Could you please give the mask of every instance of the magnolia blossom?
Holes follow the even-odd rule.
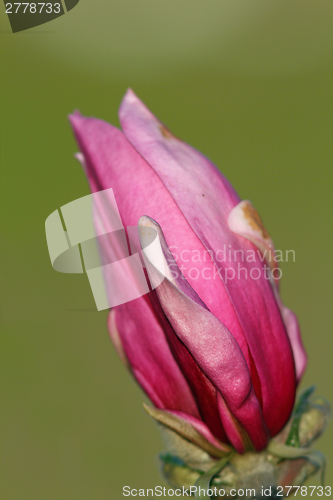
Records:
[[[282,429],[290,417],[294,403],[296,386],[306,366],[306,359],[295,315],[283,305],[279,295],[279,275],[272,241],[258,214],[249,201],[241,201],[233,187],[215,166],[203,155],[174,136],[145,106],[130,89],[121,103],[119,115],[122,131],[106,122],[74,113],[70,119],[80,150],[80,155],[92,192],[113,188],[124,227],[138,225],[143,247],[146,232],[152,229],[158,234],[167,271],[162,282],[146,295],[113,308],[107,321],[110,335],[118,352],[154,405],[153,416],[174,428],[182,429],[183,435],[194,443],[202,442],[212,457],[231,444],[240,454],[249,449],[262,450],[267,446],[268,441]],[[253,258],[243,260],[241,273],[237,260],[218,258],[223,247],[244,254],[251,251]],[[146,270],[150,278],[156,271],[156,266],[145,253]],[[188,262],[190,255],[195,255],[195,273]],[[266,272],[259,272],[265,264]]]

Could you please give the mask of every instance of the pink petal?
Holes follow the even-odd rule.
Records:
[[[230,440],[233,444],[234,448],[241,454],[247,451],[253,451],[253,444],[250,439],[244,428],[239,423],[236,419],[232,414],[221,395],[222,394],[218,394],[217,401],[218,399],[218,406],[223,426]],[[265,447],[266,443],[265,444],[263,447]]]
[[[191,353],[176,335],[164,313],[155,292],[148,296],[162,325],[172,353],[176,361],[187,381],[195,398],[200,414],[201,419],[205,422],[214,435],[222,441],[227,442],[227,438],[221,423],[216,400],[217,394],[216,389],[200,368],[193,358]]]
[[[228,329],[232,330],[240,346],[249,366],[251,366],[247,343],[237,317],[228,297],[226,290],[218,275],[214,264],[206,249],[189,225],[179,208],[159,177],[151,167],[133,147],[120,130],[101,120],[84,117],[76,112],[70,119],[76,138],[82,153],[78,157],[83,164],[92,192],[112,188],[114,193],[124,226],[136,226],[140,216],[145,213],[157,220],[163,226],[165,235],[169,245],[179,265],[192,286],[214,314],[223,320]],[[192,264],[191,259],[194,255],[198,256]],[[196,279],[195,273],[200,274],[200,279]],[[212,279],[205,279],[201,276],[207,276]],[[192,278],[191,270],[195,271]]]
[[[85,170],[92,192],[112,187],[125,228],[137,226],[137,222],[142,213],[147,213],[160,221],[166,229],[169,243],[178,255],[180,264],[182,263],[182,250],[187,249],[190,253],[197,249],[201,252],[198,266],[213,268],[213,264],[203,256],[205,249],[191,229],[174,201],[155,172],[134,149],[120,130],[100,120],[92,118],[86,118],[77,113],[70,117],[77,141],[83,154]],[[216,390],[200,370],[188,351],[178,339],[167,322],[163,327],[168,334],[168,342],[190,385],[200,410],[201,415],[217,437],[223,440],[225,436],[218,414],[216,402]],[[121,336],[125,336],[128,317],[128,313],[119,313],[120,317],[117,323]],[[211,297],[219,296],[219,290],[224,291],[223,285],[219,279],[213,281]],[[141,316],[139,312],[132,315],[132,322],[136,322],[136,328],[139,336]],[[125,304],[116,309],[125,312],[129,306]],[[124,328],[120,328],[123,317],[125,322]],[[247,346],[244,339],[243,348],[247,352]],[[145,337],[148,341],[149,328]],[[149,300],[153,300],[152,294],[149,294]],[[139,299],[135,303],[144,304]],[[132,354],[135,355],[135,346]],[[155,309],[159,307],[157,302]]]
[[[281,313],[289,338],[293,352],[295,364],[297,381],[299,382],[306,368],[307,364],[307,356],[302,340],[299,326],[297,318],[295,314],[291,310],[284,306],[281,300],[279,302]]]
[[[149,303],[144,296],[131,302],[116,307],[110,312],[108,323],[111,338],[115,343],[115,347],[119,352],[119,340],[121,344],[121,348],[129,363],[133,374],[155,406],[164,409],[181,410],[200,418],[195,402],[188,385],[171,353],[163,331]]]
[[[264,417],[273,436],[284,426],[290,415],[294,403],[296,382],[294,363],[291,348],[274,294],[269,283],[262,275],[259,279],[247,279],[241,274],[239,278],[226,280],[225,270],[232,270],[237,277],[237,262],[218,262],[217,251],[221,250],[225,244],[234,250],[245,251],[253,249],[252,243],[231,232],[227,223],[228,214],[240,200],[230,185],[209,160],[189,146],[174,137],[150,112],[132,92],[128,90],[120,109],[120,120],[127,138],[157,173],[170,193],[195,233],[207,249],[212,252],[216,266],[222,270],[222,277],[225,282],[225,292],[218,297],[223,299],[223,313],[217,311],[209,304],[211,311],[232,331],[250,367],[249,355],[245,353],[243,338],[245,337],[259,377]],[[210,295],[216,297],[211,288],[212,281],[199,291],[198,286],[188,279],[203,301],[208,304],[206,297]],[[257,256],[254,262],[244,261],[242,265],[248,274],[254,270],[263,269],[260,260]],[[256,393],[260,398],[259,389],[256,386]]]
[[[275,251],[273,242],[263,224],[259,215],[250,202],[246,200],[242,201],[231,210],[228,217],[228,223],[230,230],[244,237],[251,241],[259,250],[264,257],[270,268],[272,275],[272,280],[278,288],[279,274],[274,271],[278,268],[277,262],[275,260]]]
[[[235,339],[223,324],[216,318],[211,313],[191,288],[178,269],[178,279],[172,280],[166,277],[156,289],[159,301],[165,314],[178,337],[187,348],[196,362],[203,372],[221,394],[230,411],[246,430],[253,444],[258,451],[266,446],[269,435],[263,418],[261,409],[254,392],[248,368],[243,355]],[[154,227],[158,233],[162,248],[165,249],[166,245],[162,231],[156,222],[147,217],[142,217],[139,222],[139,227]],[[145,252],[145,259],[149,275],[153,277],[157,271],[153,261],[148,259]],[[227,434],[228,438],[240,453],[244,452],[244,447],[233,435]],[[170,266],[172,258],[170,252],[166,261],[166,267]],[[173,261],[173,269],[177,269],[176,263]],[[181,282],[182,291],[177,285]]]
[[[264,256],[272,272],[273,279],[271,280],[276,299],[280,309],[281,313],[292,348],[295,364],[297,381],[299,381],[304,372],[307,362],[307,356],[302,341],[298,322],[295,314],[290,310],[284,306],[279,295],[277,273],[274,271],[278,269],[278,265],[275,259],[275,252],[273,243],[266,230],[258,214],[249,201],[242,201],[231,210],[228,219],[228,223],[231,230],[240,235],[252,241]]]

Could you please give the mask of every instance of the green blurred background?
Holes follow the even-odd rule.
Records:
[[[100,500],[122,497],[122,487],[145,488],[165,484],[159,476],[157,455],[163,448],[157,428],[142,409],[143,395],[114,353],[106,328],[106,311],[97,312],[86,276],[59,274],[52,269],[45,240],[44,222],[48,215],[60,206],[90,193],[83,172],[73,155],[77,150],[66,115],[75,109],[118,125],[117,110],[122,96],[129,85],[174,133],[206,154],[221,168],[243,198],[250,199],[261,214],[279,250],[295,249],[296,263],[283,263],[282,293],[284,302],[298,314],[310,362],[301,387],[316,384],[318,393],[333,401],[332,344],[332,158],[333,4],[329,1],[139,0],[82,1],[71,12],[43,26],[12,35],[2,3],[0,32],[2,87],[1,95],[2,155],[2,245],[1,424],[0,500]],[[328,456],[327,484],[333,484],[332,426],[316,445]]]

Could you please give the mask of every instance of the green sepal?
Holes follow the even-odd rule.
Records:
[[[331,407],[328,401],[322,397],[314,397],[308,403],[308,409],[302,416],[299,427],[299,438],[301,446],[310,446],[314,440],[316,440],[325,430],[329,423],[331,415]]]
[[[284,459],[291,459],[300,458],[306,456],[312,452],[311,448],[299,447],[297,448],[283,444],[279,443],[273,439],[269,443],[266,449],[267,452],[277,457]]]
[[[308,409],[310,396],[312,395],[315,389],[315,386],[311,386],[303,391],[300,396],[298,401],[295,407],[293,418],[290,430],[285,444],[288,446],[296,447],[300,447],[299,431],[299,427],[302,416]]]
[[[286,460],[299,459],[303,459],[308,461],[314,468],[309,475],[311,475],[319,470],[321,471],[321,482],[323,486],[324,484],[325,471],[326,465],[326,461],[324,455],[320,451],[309,448],[305,448],[301,447],[297,448],[281,444],[273,440],[271,440],[266,450],[269,453],[275,456]],[[305,478],[297,476],[295,479],[295,483],[304,482]]]
[[[199,494],[200,488],[206,492],[210,487],[211,482],[214,477],[227,465],[233,455],[233,451],[227,456],[222,458],[215,464],[206,472],[199,476],[195,483],[196,488],[197,487],[198,491],[195,495],[196,500],[200,500],[206,497],[205,493]]]
[[[178,457],[169,453],[164,454],[160,454],[160,458],[162,462],[162,473],[167,482],[174,488],[181,487],[189,488],[196,482],[198,478],[203,472],[191,468],[186,465],[185,462]]]
[[[325,457],[321,451],[317,450],[313,450],[312,452],[305,457],[316,469],[316,471],[320,470],[320,473],[321,485],[324,486],[325,479],[326,465],[326,461]]]
[[[190,423],[179,417],[165,410],[150,407],[144,404],[144,408],[147,413],[158,422],[166,427],[167,427],[203,450],[213,457],[217,457],[218,458],[229,455],[232,449],[231,447],[223,443],[219,443],[219,447],[216,446],[209,441],[193,427]]]

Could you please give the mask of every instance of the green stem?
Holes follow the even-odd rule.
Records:
[[[206,494],[205,494],[210,487],[211,482],[214,477],[225,467],[230,460],[234,453],[233,450],[230,454],[222,458],[207,471],[199,477],[195,483],[195,485],[197,488],[195,495],[195,500],[200,500],[206,498]]]

